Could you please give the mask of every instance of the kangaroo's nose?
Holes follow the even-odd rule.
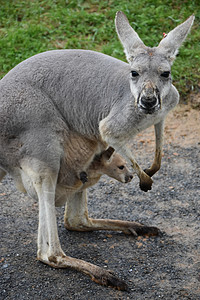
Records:
[[[150,98],[148,97],[142,96],[140,102],[140,103],[143,108],[148,110],[153,108],[157,105],[158,99],[154,96]]]
[[[142,89],[137,101],[138,105],[138,106],[144,113],[151,114],[160,108],[160,100],[159,91],[157,87],[150,81],[149,81],[147,82],[146,82]]]
[[[132,175],[128,175],[126,176],[125,177],[125,183],[127,183],[131,181],[133,177]]]

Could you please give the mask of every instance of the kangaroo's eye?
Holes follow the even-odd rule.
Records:
[[[124,166],[122,165],[118,167],[121,171],[122,170],[124,169]]]
[[[132,77],[136,77],[139,76],[138,72],[134,71],[131,71],[131,73]]]
[[[165,72],[161,73],[161,76],[165,78],[168,78],[170,74],[170,72],[168,71],[163,71]]]

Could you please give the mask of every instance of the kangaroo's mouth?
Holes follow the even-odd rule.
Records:
[[[153,114],[154,112],[159,110],[161,106],[161,101],[159,95],[158,95],[151,97],[147,97],[143,95],[139,95],[137,103],[139,109],[143,112],[147,114]]]

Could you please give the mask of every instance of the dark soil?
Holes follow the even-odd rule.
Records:
[[[200,196],[200,140],[193,139],[189,144],[184,142],[194,134],[194,130],[172,143],[173,139],[170,133],[173,125],[168,125],[166,133],[168,138],[165,144],[161,170],[154,177],[154,184],[151,192],[145,193],[140,190],[137,177],[134,178],[132,182],[125,185],[105,177],[95,186],[90,189],[88,194],[90,215],[97,218],[108,218],[137,221],[147,225],[159,226],[162,235],[155,237],[140,237],[136,238],[130,235],[103,231],[87,233],[69,232],[63,227],[63,208],[57,208],[59,235],[63,249],[68,255],[85,260],[111,270],[128,283],[129,292],[124,292],[101,286],[92,281],[87,276],[70,269],[54,269],[36,260],[36,252],[38,216],[38,204],[27,196],[17,192],[11,179],[7,176],[0,184],[0,299],[40,299],[44,300],[69,299],[132,299],[137,300],[150,299],[154,300],[161,299],[169,300],[182,299],[200,300],[200,216],[199,212]],[[144,168],[148,167],[153,158],[152,133],[146,132],[143,137],[149,136],[151,141],[142,140],[142,134],[138,137],[134,145],[135,156]],[[173,126],[178,118],[171,117],[174,121]]]

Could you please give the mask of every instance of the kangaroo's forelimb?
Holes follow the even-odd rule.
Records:
[[[140,189],[146,192],[151,189],[153,181],[151,178],[160,168],[161,164],[162,154],[163,141],[164,123],[164,119],[161,120],[161,121],[154,125],[155,130],[156,142],[155,151],[155,155],[154,160],[152,166],[148,169],[142,170],[139,164],[138,164],[130,150],[122,143],[119,142],[117,138],[111,137],[109,136],[107,127],[110,126],[106,124],[109,122],[108,116],[106,119],[100,122],[100,127],[99,125],[101,135],[104,140],[109,144],[113,145],[116,149],[118,151],[129,161],[130,161],[133,168],[139,178],[140,182]]]
[[[147,174],[151,177],[159,170],[161,166],[162,154],[163,140],[164,124],[164,120],[162,120],[162,121],[155,125],[154,124],[156,139],[156,144],[155,155],[154,160],[152,166],[148,169],[146,169],[144,170],[146,174]]]
[[[143,191],[148,192],[146,191],[151,190],[151,188],[153,181],[148,174],[145,173],[139,165],[131,152],[126,146],[123,139],[122,142],[118,137],[114,137],[114,136],[110,134],[110,120],[112,120],[112,114],[100,122],[99,128],[102,139],[109,145],[113,146],[112,147],[129,161],[130,161],[133,168],[140,180],[140,187]],[[123,124],[121,124],[122,129],[123,128]],[[128,136],[127,138],[123,138],[128,140]]]

